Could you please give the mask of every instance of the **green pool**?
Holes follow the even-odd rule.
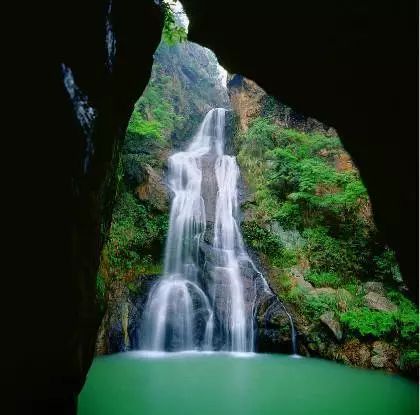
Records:
[[[240,355],[216,353],[211,354],[195,353],[150,354],[139,352],[131,352],[96,358],[90,370],[86,384],[79,398],[79,415],[254,415],[283,414],[337,415],[354,414],[379,415],[418,414],[418,385],[403,378],[382,373],[351,368],[331,362],[310,358],[296,358],[280,355]]]

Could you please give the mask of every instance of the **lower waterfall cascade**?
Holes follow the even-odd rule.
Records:
[[[241,271],[246,265],[262,276],[246,252],[238,221],[239,212],[238,193],[238,181],[240,173],[235,157],[225,154],[225,108],[215,108],[208,112],[188,148],[170,156],[168,166],[168,185],[173,194],[165,252],[163,277],[150,290],[142,317],[139,343],[142,350],[159,351],[184,351],[188,350],[246,352],[254,352],[254,314],[255,290],[245,290]],[[293,353],[295,353],[295,344],[293,322],[289,315],[292,331]],[[207,250],[203,260],[202,249],[204,244]],[[264,290],[270,290],[263,277]]]

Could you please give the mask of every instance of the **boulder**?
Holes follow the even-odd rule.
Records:
[[[385,290],[382,282],[376,281],[369,281],[363,284],[364,291],[366,292],[373,292],[379,294],[383,296],[385,295]]]
[[[388,299],[382,295],[379,294],[375,292],[368,292],[364,297],[364,299],[365,305],[371,309],[380,311],[384,311],[389,312],[396,311],[398,307]]]
[[[257,320],[257,337],[258,341],[256,346],[258,352],[285,353],[292,353],[292,334],[290,322],[284,307],[280,301],[275,295],[271,294],[263,298],[257,298],[256,310]]]
[[[294,276],[290,278],[292,279],[294,285],[300,288],[304,291],[310,291],[314,290],[314,288],[312,284],[304,279],[303,277],[298,276]]]
[[[329,328],[336,338],[339,342],[342,338],[342,330],[339,322],[335,317],[334,312],[330,311],[326,311],[328,312],[323,313],[320,317],[321,322],[323,323]]]
[[[393,370],[397,367],[398,363],[398,352],[396,348],[386,342],[382,341],[375,341],[373,344],[371,362],[373,367],[378,368],[382,368],[386,369]]]

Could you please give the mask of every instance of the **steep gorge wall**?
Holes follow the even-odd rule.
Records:
[[[355,366],[384,369],[393,372],[401,372],[415,376],[417,361],[418,310],[406,297],[407,290],[391,250],[385,246],[376,229],[369,200],[354,164],[339,142],[335,130],[313,119],[306,118],[266,94],[256,83],[236,74],[229,80],[228,87],[233,110],[233,148],[237,155],[245,183],[242,207],[244,211],[243,231],[250,248],[258,255],[271,287],[291,312],[297,328],[299,352],[304,355],[317,356],[340,361]],[[281,324],[272,336],[281,337]],[[271,345],[270,351],[281,351],[278,347]]]
[[[137,331],[150,284],[157,280],[162,271],[164,246],[167,230],[170,195],[165,176],[167,159],[172,152],[182,150],[191,139],[205,115],[211,108],[229,106],[226,88],[222,85],[217,59],[212,52],[194,43],[186,42],[170,45],[162,41],[154,56],[154,63],[150,80],[142,96],[135,105],[123,145],[119,170],[119,192],[110,231],[110,235],[102,254],[97,283],[99,300],[105,311],[97,341],[96,354],[104,354],[136,348]]]
[[[11,383],[16,401],[20,413],[75,413],[78,396],[93,358],[96,333],[100,323],[101,314],[95,300],[95,281],[101,249],[110,224],[116,186],[115,167],[125,130],[134,104],[149,80],[153,54],[160,40],[163,23],[163,12],[153,1],[119,2],[97,1],[62,4],[20,4],[16,14],[8,15],[6,19],[14,24],[10,29],[6,60],[10,69],[6,84],[10,87],[8,124],[14,132],[10,131],[10,146],[3,154],[20,154],[21,170],[10,157],[5,157],[8,172],[14,171],[13,179],[8,180],[7,192],[10,197],[6,215],[10,220],[4,230],[8,240],[5,267],[13,273],[11,292],[16,292],[27,306],[16,313],[26,328],[11,322],[9,332],[16,345],[8,347],[11,356],[6,363],[5,380]],[[26,254],[22,262],[24,238]],[[28,98],[32,104],[22,104]],[[29,348],[27,338],[32,340]]]

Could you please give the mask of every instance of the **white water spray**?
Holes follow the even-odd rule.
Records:
[[[225,148],[225,109],[217,108],[208,112],[187,150],[176,153],[169,158],[168,184],[173,193],[164,263],[164,274],[159,282],[150,291],[143,315],[140,344],[142,349],[155,352],[196,350],[207,351],[219,350],[233,352],[252,352],[254,348],[254,320],[255,288],[252,279],[245,284],[244,270],[248,265],[262,279],[264,291],[272,294],[264,278],[246,252],[237,219],[239,214],[238,191],[239,170],[235,157],[224,154]],[[284,309],[290,320],[294,345],[294,335],[293,322],[286,309]]]
[[[239,170],[234,157],[224,155],[224,144],[225,109],[219,108],[210,111],[205,117],[196,135],[187,150],[172,155],[169,160],[169,186],[174,194],[171,209],[169,227],[166,246],[163,277],[150,292],[143,316],[143,323],[141,344],[143,349],[158,351],[171,350],[212,350],[217,349],[242,352],[253,351],[252,312],[247,315],[238,257],[244,254],[243,244],[236,219],[238,211],[237,190],[237,182]],[[202,193],[203,171],[202,162],[204,156],[214,156],[215,161],[213,169],[217,182],[217,193],[215,213],[213,248],[214,250],[212,267],[217,278],[223,280],[223,291],[214,289],[211,281],[202,281],[203,273],[199,263],[199,249],[206,227],[206,208]],[[216,336],[219,340],[216,347],[214,340]],[[215,309],[215,303],[220,304]]]

